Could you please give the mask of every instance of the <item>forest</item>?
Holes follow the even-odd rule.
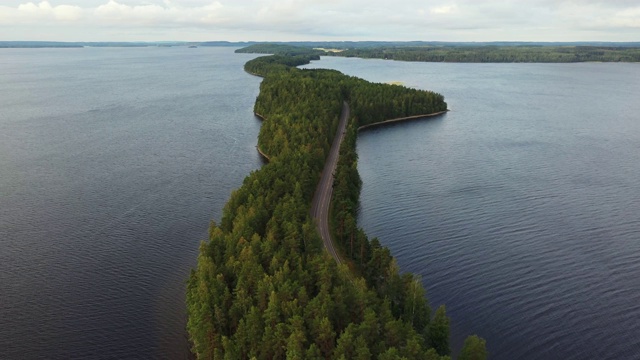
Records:
[[[393,85],[375,84],[331,70],[302,70],[295,67],[317,58],[318,54],[301,52],[260,57],[245,63],[245,71],[263,77],[254,111],[264,119],[258,138],[258,146],[269,158],[268,163],[245,178],[242,186],[233,192],[218,223],[211,221],[208,240],[201,243],[197,265],[190,275],[187,286],[188,330],[194,355],[203,359],[451,359],[449,318],[443,305],[432,311],[420,278],[400,271],[390,251],[376,239],[369,239],[355,221],[361,181],[357,171],[357,155],[355,148],[358,126],[397,117],[434,113],[447,109],[442,95]],[[347,264],[339,266],[324,249],[316,227],[310,216],[310,204],[336,129],[343,102],[347,101],[352,109],[346,138],[341,147],[339,164],[335,174],[331,221],[335,239]],[[487,359],[486,341],[475,335],[467,338],[457,359]]]
[[[418,46],[414,43],[328,43],[325,47],[331,47],[342,51],[327,52],[309,47],[303,47],[284,44],[255,44],[239,51],[246,52],[297,55],[309,55],[372,58],[405,61],[428,62],[490,63],[564,63],[587,62],[640,62],[640,47],[636,44],[613,46],[616,44],[591,45],[569,44],[558,45],[554,44],[526,44],[496,43],[484,44],[462,43],[447,43],[443,44],[425,43]]]
[[[329,53],[325,55],[335,56],[388,59],[406,61],[433,62],[489,63],[520,63],[524,62],[543,63],[599,62],[640,62],[640,48],[634,47],[580,46],[427,46],[425,47],[383,47],[350,49],[337,53]]]
[[[309,56],[316,55],[324,55],[326,51],[315,49],[311,47],[304,47],[285,44],[271,43],[262,43],[258,44],[255,44],[235,50],[236,53],[270,54],[282,56],[292,56],[305,55]],[[270,60],[263,59],[259,61],[272,61]]]

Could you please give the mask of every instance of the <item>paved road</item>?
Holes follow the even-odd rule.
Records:
[[[333,187],[333,174],[336,168],[339,152],[340,145],[344,139],[345,131],[350,110],[348,104],[344,102],[337,131],[334,137],[332,145],[323,170],[320,182],[319,182],[312,202],[311,211],[311,215],[316,223],[325,247],[338,264],[343,263],[336,251],[332,240],[330,234],[328,216]]]

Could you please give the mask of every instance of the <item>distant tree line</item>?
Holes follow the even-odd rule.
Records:
[[[263,43],[259,44],[255,44],[235,51],[237,53],[273,54],[284,56],[313,55],[322,55],[326,52],[322,50],[314,49],[310,47],[305,47],[282,44],[268,43]],[[272,62],[272,60],[261,59],[263,61]]]
[[[425,47],[382,47],[349,49],[336,53],[329,53],[325,55],[334,56],[387,59],[405,61],[432,62],[490,63],[559,63],[582,62],[640,62],[640,48],[636,47],[579,46],[427,46]]]
[[[355,214],[361,182],[357,172],[356,135],[358,125],[384,120],[388,117],[408,116],[447,109],[442,95],[397,86],[374,84],[330,70],[301,70],[294,67],[304,60],[309,61],[317,54],[261,57],[246,63],[245,70],[264,77],[254,111],[265,118],[257,144],[270,158],[269,163],[246,177],[241,187],[232,193],[219,224],[211,222],[208,241],[201,243],[197,267],[190,274],[187,293],[188,329],[194,353],[201,359],[450,359],[449,322],[444,306],[438,307],[433,316],[420,279],[410,274],[401,274],[391,253],[375,239],[370,241],[356,223]],[[342,104],[345,99],[352,105],[352,115],[337,171],[333,202],[332,221],[336,238],[349,264],[338,266],[323,248],[322,242],[310,215],[310,203],[338,124]],[[459,359],[486,359],[485,341],[472,335],[467,340]],[[378,103],[387,97],[394,109],[382,109]]]
[[[316,54],[308,54],[306,55],[276,55],[265,57],[261,57],[247,62],[244,67],[247,72],[257,75],[268,73],[285,72],[289,72],[292,67],[308,64],[312,60],[318,60],[321,58]]]

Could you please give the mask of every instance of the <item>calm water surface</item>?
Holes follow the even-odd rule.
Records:
[[[433,307],[445,302],[452,321],[453,349],[459,349],[466,335],[475,333],[487,339],[491,359],[640,359],[640,126],[640,64],[469,64],[407,63],[376,60],[325,58],[311,67],[327,67],[377,82],[401,81],[409,86],[442,92],[453,111],[440,118],[402,124],[361,132],[358,143],[359,169],[364,182],[359,222],[368,233],[390,247],[402,269],[421,274]]]
[[[254,148],[260,123],[251,114],[260,79],[243,73],[242,64],[255,56],[235,54],[229,48],[160,48],[110,49],[87,48],[83,49],[0,49],[0,359],[81,359],[184,358],[188,352],[185,330],[184,292],[189,269],[195,265],[199,241],[205,238],[210,218],[220,218],[222,206],[247,174],[262,164]]]

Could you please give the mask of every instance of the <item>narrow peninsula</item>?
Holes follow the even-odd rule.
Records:
[[[201,359],[450,359],[449,322],[444,306],[440,306],[433,315],[420,279],[412,274],[401,273],[389,250],[376,239],[370,240],[355,220],[361,183],[357,169],[356,136],[359,127],[390,119],[433,114],[446,111],[447,105],[441,94],[391,85],[375,84],[331,70],[303,70],[295,67],[319,58],[317,50],[291,47],[275,55],[260,57],[245,63],[245,71],[263,77],[254,111],[264,119],[258,138],[258,147],[270,161],[246,177],[241,187],[232,193],[218,225],[212,221],[208,240],[201,244],[197,267],[190,275],[187,292],[188,328],[194,354]],[[485,341],[476,336],[469,336],[458,359],[486,359]],[[335,256],[318,230],[319,220],[326,217]],[[324,204],[314,200],[314,195],[330,199],[321,212],[311,210]],[[321,174],[328,165],[330,176]],[[331,165],[332,147],[336,163]]]

